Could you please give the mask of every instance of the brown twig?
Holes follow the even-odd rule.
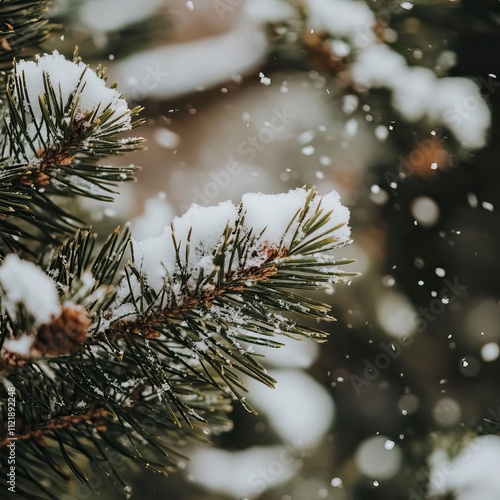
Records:
[[[133,321],[119,320],[112,324],[108,330],[89,339],[92,344],[98,344],[105,336],[110,340],[116,340],[130,333],[144,335],[147,339],[156,338],[161,335],[155,326],[160,322],[179,316],[184,312],[192,309],[210,307],[215,299],[231,292],[243,290],[245,281],[263,282],[277,273],[277,265],[271,263],[274,259],[285,256],[287,250],[285,248],[264,250],[267,254],[267,258],[261,267],[254,266],[239,272],[229,273],[226,280],[220,287],[213,287],[196,296],[186,297],[182,303],[172,308],[161,311],[154,311],[146,316]]]
[[[92,407],[80,414],[64,416],[51,419],[45,423],[38,426],[26,429],[20,434],[15,435],[16,441],[21,441],[33,438],[44,444],[43,435],[53,431],[65,428],[71,425],[75,425],[85,421],[88,421],[94,425],[98,430],[105,430],[106,427],[102,419],[110,413],[107,409],[100,407]],[[3,447],[12,442],[8,437],[0,441],[0,448]]]

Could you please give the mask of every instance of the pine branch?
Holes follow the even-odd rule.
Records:
[[[347,212],[334,194],[321,198],[313,191],[298,190],[287,195],[259,200],[286,206],[278,224],[262,226],[255,203],[258,198],[248,196],[238,208],[227,203],[210,209],[192,209],[184,217],[173,220],[171,233],[149,243],[171,249],[172,261],[157,257],[155,268],[145,258],[155,254],[153,247],[141,256],[141,242],[132,241],[132,258],[118,284],[115,277],[129,241],[129,231],[113,233],[99,255],[93,256],[94,238],[88,233],[79,233],[61,249],[49,267],[49,273],[57,279],[62,307],[58,317],[39,326],[29,310],[16,311],[5,318],[3,332],[4,380],[15,387],[22,419],[17,447],[24,464],[50,463],[52,480],[66,483],[72,472],[83,482],[87,481],[83,469],[70,457],[76,452],[93,462],[105,444],[125,457],[164,473],[175,469],[183,443],[187,438],[204,439],[212,433],[227,429],[230,398],[238,398],[249,411],[253,411],[243,395],[245,389],[239,374],[247,374],[271,386],[275,383],[252,354],[251,343],[279,347],[278,335],[324,339],[325,333],[299,322],[300,317],[329,320],[327,304],[302,296],[303,291],[330,287],[331,282],[344,282],[355,273],[341,272],[337,266],[351,261],[337,261],[323,252],[348,243]],[[30,349],[14,358],[5,355],[13,341],[5,341],[9,332],[28,331],[33,340]],[[29,485],[40,486],[28,467],[22,473],[24,491],[34,493]],[[71,312],[80,311],[79,320],[63,316],[65,306]],[[125,483],[116,474],[113,480],[122,488]],[[153,429],[144,427],[144,418],[150,419]],[[158,285],[158,269],[165,270]],[[205,216],[213,225],[207,230]],[[4,281],[0,266],[0,285]]]
[[[48,1],[11,0],[3,0],[0,4],[0,69],[2,72],[10,69],[14,58],[24,56],[45,41],[53,30],[58,26],[42,18],[46,14]],[[4,76],[0,74],[0,96],[3,96]]]
[[[99,161],[105,156],[121,154],[141,148],[142,138],[120,138],[121,132],[136,128],[142,121],[132,119],[141,111],[139,107],[129,110],[126,103],[119,93],[104,85],[105,71],[100,67],[95,74],[75,56],[74,64],[55,53],[40,58],[35,62],[22,62],[16,65],[7,85],[8,114],[2,128],[3,143],[1,155],[4,159],[0,167],[0,232],[2,253],[14,250],[37,252],[37,246],[33,247],[34,239],[42,245],[59,243],[85,223],[59,207],[57,197],[82,196],[111,202],[117,184],[134,178],[135,166],[121,167],[100,165]]]

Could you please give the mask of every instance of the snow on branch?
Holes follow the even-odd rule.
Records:
[[[73,62],[68,60],[56,51],[52,53],[37,57],[36,61],[20,61],[15,67],[14,73],[17,77],[21,74],[26,83],[24,88],[15,87],[14,94],[17,99],[24,103],[25,112],[33,118],[35,122],[41,121],[44,114],[41,104],[45,100],[44,95],[47,90],[47,81],[58,94],[62,108],[67,109],[74,104],[75,113],[74,118],[77,122],[87,117],[90,113],[95,112],[97,117],[107,109],[111,109],[116,115],[118,130],[128,130],[132,127],[127,103],[116,90],[107,87],[104,80],[82,62]]]
[[[78,59],[70,61],[56,51],[52,53],[40,56],[34,61],[21,61],[16,64],[9,79],[7,91],[9,106],[9,114],[5,121],[5,133],[8,139],[3,144],[3,157],[10,155],[12,162],[25,162],[33,167],[40,166],[41,170],[56,164],[65,166],[74,161],[76,153],[82,152],[92,155],[116,153],[136,145],[137,139],[131,139],[108,142],[120,133],[129,130],[137,124],[132,122],[132,118],[141,108],[129,109],[127,102],[116,89],[107,87],[104,78],[104,71],[100,69],[96,73]]]
[[[96,410],[104,421],[102,428],[121,433],[119,422],[106,415],[118,413],[125,420],[131,411],[139,416],[154,410],[158,418],[180,429],[182,419],[190,429],[202,424],[218,428],[226,424],[217,415],[227,412],[228,397],[237,398],[250,411],[254,411],[244,396],[242,373],[272,387],[276,382],[258,361],[252,346],[280,347],[279,336],[324,340],[326,333],[302,322],[301,317],[331,321],[329,305],[307,296],[308,292],[329,288],[335,283],[344,283],[357,273],[340,271],[340,266],[353,261],[335,259],[328,251],[350,243],[349,212],[335,192],[320,197],[314,190],[297,189],[281,195],[246,194],[238,206],[226,201],[213,208],[193,206],[184,216],[175,218],[161,237],[132,242],[132,258],[115,290],[117,269],[130,240],[127,229],[120,237],[118,230],[113,233],[97,256],[93,257],[92,240],[87,233],[80,233],[60,250],[50,266],[50,278],[32,264],[15,261],[20,274],[34,275],[52,295],[56,288],[60,296],[49,303],[50,317],[18,316],[13,306],[20,303],[29,313],[31,305],[29,291],[15,289],[8,257],[6,267],[0,266],[0,283],[4,292],[2,300],[13,305],[7,312],[6,324],[16,335],[4,328],[1,367],[4,372],[40,373],[37,383],[53,387],[65,410],[26,425],[22,435],[29,439],[39,431],[50,437],[55,425],[79,425],[78,415],[93,415]],[[46,405],[47,394],[40,390],[34,397],[41,406]],[[75,387],[68,392],[67,381],[73,381]]]
[[[8,254],[0,268],[0,285],[4,293],[2,303],[11,318],[17,318],[19,306],[23,306],[29,314],[33,316],[35,325],[39,325],[48,322],[52,316],[60,313],[59,298],[55,284],[52,279],[48,276],[34,263],[22,260],[15,254]]]
[[[0,268],[0,299],[2,308],[7,314],[9,336],[5,336],[0,355],[0,367],[4,369],[24,363],[27,359],[66,354],[78,349],[85,340],[90,321],[85,308],[68,302],[61,305],[56,283],[34,263],[20,259],[16,254],[8,254]]]
[[[113,166],[99,164],[101,158],[113,154],[120,154],[141,148],[142,138],[119,136],[140,124],[141,120],[133,119],[141,111],[140,107],[129,109],[127,102],[115,88],[106,86],[103,69],[99,68],[95,72],[78,59],[71,62],[55,51],[38,57],[35,61],[19,61],[8,77],[5,117],[0,127],[1,144],[0,149],[0,195],[4,201],[0,208],[0,255],[18,248],[33,253],[33,244],[29,249],[26,243],[59,244],[83,223],[63,209],[55,196],[82,196],[103,201],[112,201],[116,190],[115,186],[121,182],[134,179],[135,165]]]
[[[353,261],[335,259],[327,251],[350,243],[349,210],[341,204],[336,192],[319,197],[314,190],[297,189],[280,195],[246,194],[240,205],[224,202],[215,207],[192,206],[184,216],[176,218],[160,237],[132,242],[133,261],[126,269],[126,277],[121,281],[110,315],[105,320],[102,316],[91,328],[89,343],[97,343],[123,340],[135,335],[148,339],[147,349],[151,355],[146,360],[161,358],[165,343],[189,352],[188,367],[204,379],[203,371],[209,370],[218,387],[225,393],[229,391],[241,399],[238,388],[242,386],[236,372],[242,372],[272,386],[275,382],[252,356],[252,343],[279,348],[282,344],[273,338],[282,335],[296,338],[305,337],[321,340],[327,337],[325,333],[298,321],[303,316],[330,321],[328,304],[304,296],[303,291],[327,289],[335,283],[344,283],[357,273],[340,271],[339,266]]]
[[[194,204],[183,217],[176,217],[159,237],[132,241],[134,261],[128,280],[123,280],[118,297],[115,315],[121,316],[125,311],[130,311],[132,315],[141,314],[145,289],[156,298],[156,303],[162,307],[176,309],[193,296],[200,296],[216,289],[225,283],[243,280],[250,283],[252,273],[260,274],[259,268],[293,263],[296,258],[313,253],[312,261],[316,264],[320,259],[318,253],[347,244],[350,240],[349,210],[341,204],[338,193],[332,192],[324,196],[318,196],[314,190],[297,189],[280,195],[245,194],[239,207],[228,201],[212,207],[201,207]],[[331,267],[331,281],[337,281],[340,275],[335,274],[337,268]]]

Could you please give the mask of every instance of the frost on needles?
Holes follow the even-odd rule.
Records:
[[[17,493],[53,499],[66,494],[75,478],[87,482],[86,464],[106,462],[110,479],[123,491],[128,491],[123,472],[114,467],[110,452],[163,474],[174,470],[182,458],[179,452],[189,438],[206,441],[211,434],[230,429],[230,407],[237,399],[251,412],[251,393],[247,399],[242,375],[248,375],[272,387],[276,383],[253,353],[254,344],[279,348],[283,337],[325,339],[326,334],[316,320],[331,320],[329,305],[319,300],[316,292],[350,280],[354,273],[343,271],[341,266],[352,261],[338,260],[329,252],[350,242],[349,213],[334,191],[321,197],[314,190],[296,189],[279,195],[245,194],[239,206],[227,201],[213,207],[192,206],[182,217],[176,217],[158,238],[134,240],[127,227],[115,230],[98,249],[96,238],[75,215],[61,209],[60,196],[108,199],[122,180],[134,178],[132,167],[108,167],[100,162],[106,156],[138,148],[141,139],[123,139],[119,134],[136,126],[137,108],[130,110],[124,98],[113,88],[106,88],[102,69],[94,72],[77,59],[72,62],[55,53],[15,65],[8,82],[5,119],[2,130],[3,162],[0,177],[0,300],[0,401],[5,401],[12,387],[16,395]],[[0,444],[8,445],[6,407],[0,406],[4,420]]]

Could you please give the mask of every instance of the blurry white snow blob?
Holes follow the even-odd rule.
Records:
[[[370,478],[377,479],[389,479],[395,476],[400,469],[402,464],[402,454],[400,449],[395,442],[384,436],[375,436],[364,441],[358,448],[355,455],[355,461],[358,468],[363,474]]]
[[[500,489],[500,476],[498,472],[500,465],[500,437],[495,435],[486,435],[477,437],[464,446],[457,456],[450,460],[444,450],[436,450],[430,458],[431,471],[429,479],[430,495],[443,495],[451,492],[456,500],[498,500]]]
[[[276,388],[272,389],[252,379],[248,380],[249,398],[250,402],[257,410],[265,413],[276,433],[287,443],[294,443],[299,437],[303,448],[312,448],[322,441],[330,428],[334,419],[334,403],[326,389],[317,382],[309,375],[298,370],[273,370],[270,374],[278,381]]]

